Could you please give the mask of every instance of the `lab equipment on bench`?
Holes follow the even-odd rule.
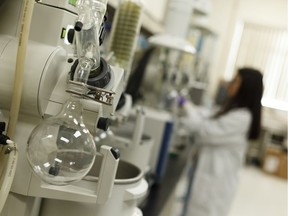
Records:
[[[150,172],[151,168],[149,164],[151,153],[154,143],[154,138],[144,133],[144,128],[147,116],[145,111],[142,107],[130,108],[129,115],[126,116],[127,119],[122,121],[118,123],[111,124],[110,128],[106,131],[98,131],[95,138],[97,145],[108,145],[119,149],[121,153],[121,160],[128,162],[138,167],[142,172],[146,173]]]
[[[90,170],[94,162],[96,154],[96,147],[92,136],[84,123],[82,115],[82,106],[80,99],[85,98],[94,99],[99,102],[103,102],[97,98],[99,89],[95,88],[91,89],[86,83],[96,70],[101,73],[100,57],[98,33],[105,12],[106,6],[103,2],[97,1],[77,1],[78,17],[75,24],[74,30],[69,30],[75,32],[78,61],[75,62],[77,66],[72,66],[71,72],[73,81],[69,81],[66,91],[71,94],[69,99],[65,102],[60,112],[55,116],[44,121],[33,130],[28,140],[27,155],[29,163],[35,173],[44,181],[51,184],[62,185],[81,180]],[[111,100],[106,96],[106,103],[110,105]],[[94,95],[90,98],[89,94]],[[112,170],[117,168],[115,166]],[[97,91],[92,93],[93,90]]]
[[[95,163],[96,150],[94,142],[89,132],[94,133],[101,117],[110,117],[117,105],[123,89],[123,70],[109,65],[94,52],[99,52],[97,40],[90,44],[85,44],[89,40],[83,39],[92,32],[98,37],[99,24],[103,19],[97,15],[104,15],[106,9],[106,1],[77,1],[79,11],[82,6],[86,8],[86,13],[96,15],[92,21],[82,17],[80,12],[78,19],[76,15],[77,10],[65,1],[45,1],[35,2],[31,28],[31,36],[28,41],[20,113],[16,128],[14,140],[18,144],[17,151],[19,158],[13,183],[6,203],[1,213],[4,216],[10,216],[25,215],[29,216],[40,215],[41,201],[47,199],[71,200],[76,202],[105,203],[110,197],[119,158],[116,149],[103,145],[97,155],[102,155],[102,164],[98,182],[88,183],[84,180],[79,180]],[[4,35],[0,34],[0,63],[1,79],[0,83],[1,109],[9,112],[11,102],[14,70],[15,70],[18,40],[13,35]],[[83,23],[82,29],[74,34],[79,39],[77,51],[73,46],[64,43],[68,35],[63,33],[64,29],[68,31],[68,25],[77,20],[72,30],[77,30],[80,18]],[[74,147],[84,140],[77,139],[85,135],[83,150],[77,149],[76,153],[81,157],[81,164],[74,160],[76,155],[60,152],[67,149],[66,143]],[[79,99],[76,104],[84,106],[83,119],[87,127],[86,129],[78,118],[68,118],[72,115],[78,115],[73,108],[76,102],[68,99],[70,94]],[[109,81],[103,86],[91,86],[89,78],[93,79],[98,78],[103,70],[109,70]],[[31,133],[28,151],[28,157],[32,166],[38,175],[47,181],[42,181],[32,173],[26,158],[26,144]],[[46,118],[54,115],[60,110],[63,102],[67,108],[57,116],[65,116],[65,119]],[[45,183],[64,184],[78,179],[77,183],[64,186],[57,186]],[[40,123],[38,133],[32,133],[33,128]],[[88,72],[88,79],[87,84],[81,80]],[[60,19],[51,26],[51,17]],[[70,80],[69,71],[74,71],[73,81]],[[90,72],[93,67],[97,71],[90,78]],[[71,50],[77,54],[76,59],[74,54],[67,54]],[[90,156],[84,158],[85,151],[89,152]],[[58,37],[61,31],[63,37],[60,41]],[[46,124],[46,130],[42,128],[41,123]],[[86,30],[90,32],[81,34],[81,30]],[[48,39],[45,33],[53,35]],[[89,24],[97,22],[96,25],[89,26]],[[21,7],[22,1],[16,6]],[[100,8],[93,4],[104,6]],[[37,40],[32,40],[39,35]],[[90,63],[85,65],[85,60]],[[90,27],[95,29],[89,31]],[[60,27],[55,30],[55,26]],[[65,47],[69,47],[66,52]],[[43,146],[48,148],[43,150]],[[71,126],[72,121],[75,125]],[[80,91],[84,88],[84,92]]]
[[[145,106],[142,108],[145,110],[146,116],[144,127],[144,133],[153,138],[154,144],[151,149],[151,153],[149,163],[152,184],[158,184],[165,180],[163,177],[165,173],[168,159],[170,146],[173,134],[174,124],[173,116],[168,112],[164,110],[160,110]]]
[[[130,163],[120,160],[112,191],[111,198],[104,204],[99,205],[98,203],[84,202],[64,200],[50,199],[44,199],[42,202],[42,212],[41,216],[59,216],[63,215],[78,216],[84,214],[87,216],[94,216],[98,215],[105,216],[113,216],[116,214],[122,216],[142,216],[141,210],[137,208],[137,201],[146,194],[148,188],[148,184],[143,178],[143,172],[136,166]],[[90,190],[97,186],[99,179],[99,173],[100,167],[101,157],[96,157],[96,162],[86,177],[84,177],[84,181],[79,182],[79,184],[85,184],[85,187],[90,189]]]

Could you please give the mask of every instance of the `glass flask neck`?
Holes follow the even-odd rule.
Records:
[[[89,78],[89,75],[92,67],[94,63],[91,59],[85,57],[81,57],[80,59],[79,57],[79,62],[76,68],[75,73],[73,79],[73,80],[77,82],[81,82],[85,84],[86,84]]]
[[[68,90],[79,94],[80,95],[87,95],[89,91],[88,87],[84,85],[87,83],[91,69],[91,66],[93,63],[90,59],[86,58],[80,58],[74,74],[73,79],[74,83],[68,83]],[[76,98],[82,98],[82,96],[77,96],[77,95],[72,93],[73,97]]]
[[[82,119],[82,115],[83,109],[82,105],[80,101],[81,97],[80,97],[76,95],[72,94],[68,100],[64,103],[62,109],[58,115],[54,117],[60,118],[58,117],[62,117],[77,118]]]

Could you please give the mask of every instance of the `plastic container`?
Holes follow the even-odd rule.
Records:
[[[116,216],[135,216],[137,211],[139,216],[142,212],[137,209],[137,204],[139,200],[144,197],[147,192],[148,188],[148,184],[143,178],[143,172],[137,167],[132,164],[125,162],[120,160],[111,196],[109,200],[104,204],[99,205],[95,203],[79,202],[75,201],[75,202],[52,199],[43,199],[41,209],[41,216],[60,216],[64,215],[75,216],[83,215],[88,216]],[[97,157],[93,167],[86,178],[86,179],[82,180],[83,184],[91,185],[91,188],[97,187],[101,161],[101,157]]]

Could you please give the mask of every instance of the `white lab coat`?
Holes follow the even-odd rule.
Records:
[[[227,216],[229,209],[237,188],[238,180],[238,173],[244,162],[247,143],[247,134],[251,120],[251,113],[245,108],[231,110],[226,114],[216,119],[211,118],[209,114],[202,109],[196,109],[186,105],[187,117],[181,121],[191,132],[195,133],[195,142],[200,145],[200,152],[193,182],[191,195],[189,203],[188,212],[187,216]]]

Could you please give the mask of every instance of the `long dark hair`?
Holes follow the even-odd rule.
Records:
[[[260,133],[261,115],[261,100],[263,92],[263,83],[262,81],[263,77],[260,71],[252,68],[241,68],[238,70],[238,74],[241,78],[241,84],[238,91],[234,97],[228,98],[226,103],[222,107],[222,109],[213,117],[217,118],[228,112],[233,109],[238,108],[248,108],[252,115],[252,123],[251,121],[248,137],[250,140],[254,140],[258,138]]]

